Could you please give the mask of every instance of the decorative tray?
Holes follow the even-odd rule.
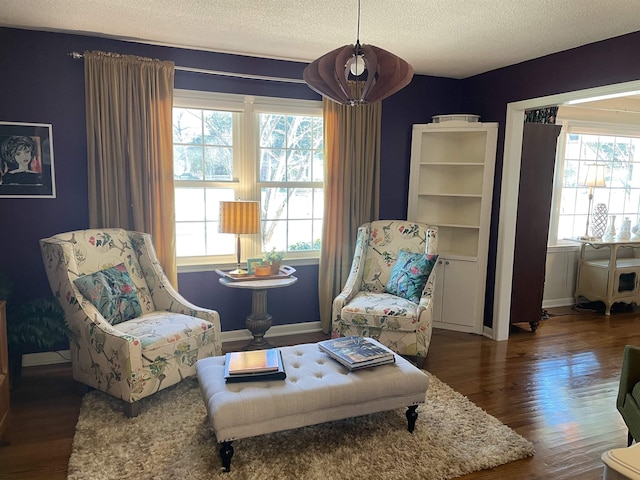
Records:
[[[279,279],[286,278],[292,275],[296,270],[296,269],[290,266],[285,265],[281,265],[278,275],[260,275],[260,276],[253,274],[234,274],[217,269],[214,271],[218,274],[223,277],[228,278],[234,281],[266,280],[269,279]]]

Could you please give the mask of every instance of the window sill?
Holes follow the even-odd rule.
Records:
[[[185,265],[178,265],[178,273],[190,273],[211,271],[215,271],[216,269],[225,270],[231,270],[236,268],[236,263],[219,263],[215,264]],[[304,259],[285,259],[283,263],[294,267],[301,266],[319,265],[319,258],[306,258]]]

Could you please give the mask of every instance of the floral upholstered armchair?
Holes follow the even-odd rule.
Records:
[[[342,292],[333,300],[332,317],[332,337],[353,335],[368,336],[376,339],[397,353],[416,357],[416,363],[421,367],[427,354],[432,332],[433,300],[432,294],[435,281],[434,265],[437,259],[437,228],[419,223],[396,220],[385,220],[364,224],[358,230],[356,247],[350,273]]]
[[[130,417],[138,415],[139,400],[195,374],[195,362],[202,358],[221,354],[220,321],[218,312],[197,307],[189,303],[171,286],[159,263],[149,234],[119,229],[93,229],[69,232],[40,240],[41,250],[50,286],[64,311],[69,333],[73,377],[77,381],[124,400],[125,412]]]

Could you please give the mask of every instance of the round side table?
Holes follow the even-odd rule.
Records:
[[[291,276],[283,278],[258,280],[238,281],[225,277],[219,279],[219,282],[226,287],[252,290],[252,312],[246,319],[246,327],[252,333],[253,338],[244,350],[253,350],[270,348],[271,346],[263,337],[272,325],[272,316],[267,313],[267,289],[287,287],[297,282],[297,277]]]

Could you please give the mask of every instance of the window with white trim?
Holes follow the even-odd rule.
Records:
[[[220,200],[260,200],[262,224],[262,235],[241,235],[243,259],[260,257],[263,252],[273,248],[286,251],[286,258],[318,258],[324,209],[324,175],[322,103],[317,101],[283,99],[175,90],[174,95],[173,122],[174,176],[176,203],[176,251],[179,265],[222,263],[235,263],[235,236],[218,233]]]
[[[558,140],[553,204],[548,244],[553,245],[564,239],[585,236],[587,223],[587,212],[589,208],[589,187],[583,186],[588,165],[604,165],[606,187],[593,187],[592,208],[588,236],[592,235],[591,229],[594,220],[593,211],[599,203],[606,205],[609,216],[615,215],[615,226],[619,229],[623,219],[629,217],[633,226],[639,222],[640,206],[640,133],[637,128],[630,128],[622,126],[599,125],[568,121],[563,124],[563,128]]]

